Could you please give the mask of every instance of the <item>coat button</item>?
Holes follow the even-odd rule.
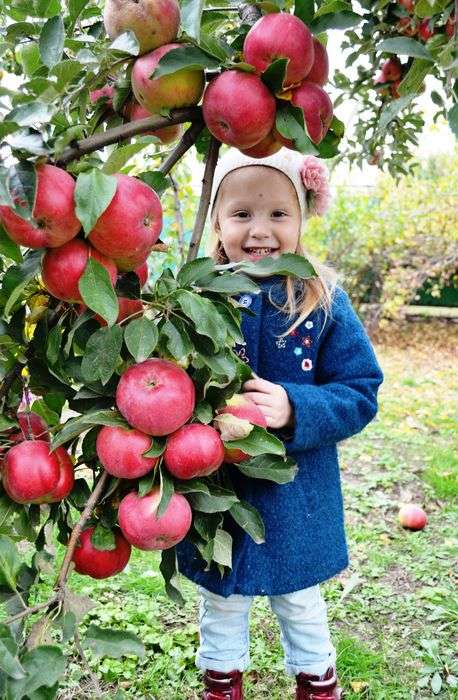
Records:
[[[252,297],[249,295],[243,295],[239,300],[239,304],[244,307],[248,307],[251,305],[252,301]]]

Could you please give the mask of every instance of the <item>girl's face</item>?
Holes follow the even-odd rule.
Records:
[[[300,208],[294,187],[288,178],[279,171],[265,166],[250,166],[237,169],[228,174],[222,182],[215,225],[215,229],[221,241],[227,256],[231,262],[246,260],[255,261],[267,256],[276,257],[283,253],[295,253],[298,244],[301,220]]]

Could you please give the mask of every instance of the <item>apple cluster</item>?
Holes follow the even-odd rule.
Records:
[[[274,153],[283,146],[294,148],[293,142],[282,135],[275,126],[277,106],[283,100],[290,101],[292,105],[301,109],[310,139],[317,145],[324,139],[333,118],[333,106],[329,96],[322,87],[328,80],[329,64],[326,49],[299,18],[288,13],[281,12],[264,15],[252,26],[245,39],[243,49],[243,60],[255,69],[255,74],[233,69],[224,72],[209,83],[203,96],[203,114],[207,127],[214,136],[224,143],[238,148],[244,153],[252,157],[265,157]],[[287,59],[286,71],[281,90],[274,95],[260,77],[277,59]]]
[[[401,97],[398,88],[407,69],[407,64],[403,65],[397,56],[386,60],[383,64],[381,71],[375,78],[374,83],[377,86],[376,89],[379,94],[383,96],[390,96],[395,99]]]
[[[417,37],[425,43],[436,34],[445,33],[449,40],[454,34],[456,18],[453,13],[448,16],[444,25],[440,26],[435,17],[425,17],[420,19],[415,16],[415,0],[398,0],[398,5],[402,7],[405,11],[405,15],[401,17],[396,24],[397,31],[407,37]],[[432,3],[431,8],[435,6]]]
[[[0,218],[9,237],[18,244],[32,248],[47,248],[42,263],[42,278],[44,286],[55,297],[66,302],[79,304],[79,312],[85,309],[78,284],[90,257],[105,267],[113,285],[117,282],[118,273],[135,270],[142,286],[146,283],[148,275],[147,258],[158,238],[162,227],[162,209],[160,201],[154,190],[137,178],[120,174],[116,175],[117,185],[115,194],[107,208],[98,219],[86,239],[80,237],[81,224],[75,213],[75,181],[67,171],[49,164],[41,164],[36,167],[37,179],[36,197],[32,214],[33,222],[23,219],[7,206],[0,206]],[[118,297],[119,309],[118,321],[142,312],[142,301]],[[96,316],[101,324],[105,324],[104,320]]]

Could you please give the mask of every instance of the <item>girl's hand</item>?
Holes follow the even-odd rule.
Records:
[[[243,388],[244,396],[252,400],[260,409],[263,413],[266,419],[268,427],[273,428],[291,427],[294,422],[293,410],[286,391],[282,386],[257,377],[244,383]]]

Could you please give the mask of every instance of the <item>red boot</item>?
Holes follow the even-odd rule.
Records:
[[[342,691],[338,686],[336,673],[334,667],[329,667],[325,673],[320,676],[303,673],[299,673],[296,677],[297,684],[296,695],[296,700],[339,700],[342,696]]]
[[[224,673],[211,670],[207,670],[204,675],[205,688],[202,700],[243,700],[242,672],[236,670]]]

